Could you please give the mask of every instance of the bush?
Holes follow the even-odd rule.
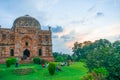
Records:
[[[14,58],[10,58],[6,59],[6,66],[9,67],[14,64],[16,63],[16,59]]]
[[[40,64],[40,58],[37,57],[33,59],[33,62],[36,64]]]
[[[49,63],[48,70],[51,75],[54,75],[55,71],[55,67],[56,67],[54,63]]]
[[[46,60],[45,59],[41,59],[41,62],[39,63],[44,64],[46,63]]]
[[[11,61],[12,60],[8,59],[6,61],[6,66],[9,67],[11,66]]]
[[[97,80],[94,78],[97,77],[95,76],[96,75],[96,73],[88,73],[85,76],[83,76],[83,78],[80,79],[80,80]],[[95,77],[94,76],[95,76]]]
[[[16,62],[16,58],[10,58],[11,62],[11,64],[15,64]]]
[[[57,56],[55,60],[57,62],[63,62],[64,60],[65,59],[61,56]]]
[[[94,68],[93,71],[97,73],[95,74],[99,74],[104,78],[105,78],[109,76],[109,73],[106,68],[102,67],[98,68]]]
[[[109,74],[107,70],[103,67],[99,67],[101,68],[96,68],[91,72],[90,72],[84,76],[81,80],[106,80],[106,78],[107,78]]]

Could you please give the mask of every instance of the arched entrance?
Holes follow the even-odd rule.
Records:
[[[23,56],[30,57],[30,51],[27,49],[25,49],[23,53]]]

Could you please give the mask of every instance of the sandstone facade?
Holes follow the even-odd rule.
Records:
[[[0,62],[4,62],[5,60],[5,58],[12,57],[19,57],[19,59],[23,57],[23,56],[27,56],[27,59],[33,59],[31,58],[38,56],[36,57],[40,57],[49,61],[54,61],[52,53],[52,37],[51,37],[52,35],[50,27],[49,28],[48,30],[41,30],[41,26],[39,22],[34,18],[28,15],[26,15],[21,17],[20,17],[15,20],[13,24],[13,27],[10,29],[0,28]]]

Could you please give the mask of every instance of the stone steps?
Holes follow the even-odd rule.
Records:
[[[32,63],[33,62],[32,58],[28,58],[24,60],[20,60],[19,63],[24,63],[22,64],[27,63]]]
[[[20,64],[32,63],[34,61],[30,60],[22,60],[24,61],[19,61]]]

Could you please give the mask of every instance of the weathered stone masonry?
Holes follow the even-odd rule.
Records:
[[[50,27],[49,26],[49,30],[41,30],[41,26],[39,22],[34,18],[28,15],[27,15],[20,17],[15,20],[13,24],[13,27],[11,29],[1,28],[0,29],[0,63],[4,62],[6,58],[11,57],[19,57],[19,59],[25,55],[28,56],[26,57],[32,60],[32,58],[37,56],[38,58],[38,56],[49,61],[54,61],[52,53],[52,37],[51,37],[52,35]]]

